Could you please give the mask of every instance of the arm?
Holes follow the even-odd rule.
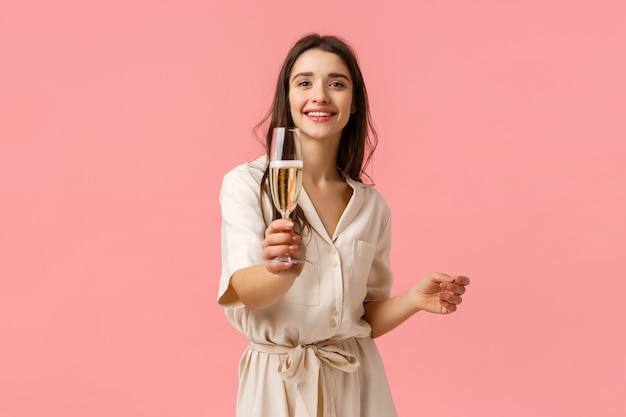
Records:
[[[220,201],[222,217],[222,231],[221,238],[222,266],[218,296],[218,304],[231,308],[237,308],[244,305],[250,308],[262,308],[270,306],[280,300],[302,271],[302,266],[286,264],[268,264],[266,260],[281,254],[289,253],[300,260],[305,258],[305,249],[300,236],[293,232],[293,222],[281,220],[271,221],[270,215],[274,211],[268,196],[263,196],[263,211],[259,207],[259,182],[263,172],[259,169],[238,167],[225,175],[220,192]]]
[[[365,311],[364,318],[370,325],[372,329],[372,337],[378,337],[395,328],[417,312],[422,310],[434,313],[445,314],[454,312],[462,300],[461,296],[465,291],[465,286],[469,284],[469,278],[461,276],[454,276],[433,272],[423,278],[408,290],[394,297],[388,299],[368,302],[364,305]]]
[[[284,295],[302,272],[303,264],[273,263],[266,263],[240,269],[233,274],[231,280],[230,297],[238,297],[249,309],[259,309],[268,307],[278,302]],[[284,220],[274,220],[266,231],[265,238],[262,244],[263,250],[263,258],[268,260],[280,255],[287,253],[298,259],[304,259],[306,251],[300,236],[293,232],[293,222]]]

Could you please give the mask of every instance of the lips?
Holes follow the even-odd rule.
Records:
[[[304,114],[311,120],[315,122],[322,122],[327,121],[335,115],[336,113],[329,111],[325,109],[316,109],[318,110],[305,111]]]

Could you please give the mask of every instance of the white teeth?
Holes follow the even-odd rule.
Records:
[[[314,117],[318,117],[331,116],[332,114],[328,112],[309,112],[308,115]]]

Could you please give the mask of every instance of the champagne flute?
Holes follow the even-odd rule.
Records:
[[[282,219],[288,219],[290,214],[296,207],[298,199],[302,186],[302,175],[303,163],[301,139],[299,128],[277,127],[273,129],[273,134],[270,152],[269,174],[270,182],[270,189],[273,203],[277,210],[280,212]],[[269,260],[268,262],[279,262],[297,264],[303,263],[303,261],[291,258],[288,253]]]

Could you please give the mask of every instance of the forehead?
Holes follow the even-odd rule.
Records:
[[[341,73],[349,77],[350,76],[350,72],[346,64],[337,54],[319,49],[309,49],[301,54],[296,60],[290,74],[290,78],[299,73],[305,73],[310,72],[316,75],[325,75],[329,73]]]

